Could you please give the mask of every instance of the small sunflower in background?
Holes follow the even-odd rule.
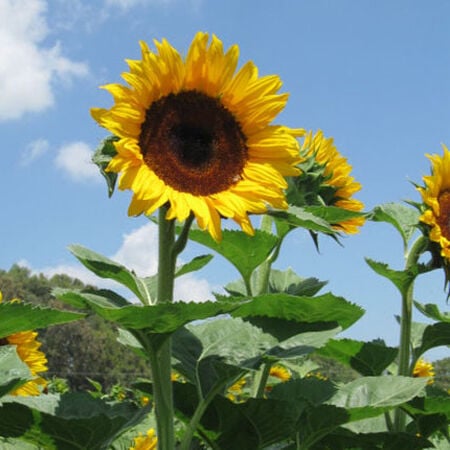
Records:
[[[37,339],[38,333],[34,331],[24,331],[9,335],[0,339],[0,345],[12,345],[16,346],[16,351],[21,360],[28,366],[31,374],[34,378],[13,391],[9,394],[19,396],[35,396],[40,395],[48,382],[38,374],[48,370],[47,365],[47,359],[44,353],[39,350],[42,344]],[[0,291],[0,304],[2,301],[2,294]]]
[[[234,219],[248,235],[254,233],[248,214],[261,214],[266,212],[268,207],[283,209],[287,207],[284,191],[288,185],[284,177],[298,175],[299,146],[296,138],[304,134],[302,130],[271,124],[287,103],[288,94],[278,92],[283,84],[277,75],[259,76],[257,68],[252,62],[247,62],[237,71],[239,48],[234,44],[225,53],[221,41],[213,35],[211,41],[207,33],[199,32],[195,36],[185,59],[166,40],[154,41],[156,52],[151,51],[145,42],[141,42],[142,60],[127,60],[131,72],[121,75],[129,86],[110,84],[102,87],[112,94],[115,103],[110,109],[94,108],[90,111],[94,119],[118,138],[114,143],[116,152],[105,171],[120,174],[118,189],[131,189],[133,193],[128,215],[151,214],[164,204],[170,205],[166,218],[184,221],[193,213],[201,229],[207,229],[215,240],[221,239],[221,218]]]
[[[433,384],[434,382],[433,377],[434,379],[435,374],[434,367],[432,363],[427,361],[422,358],[420,358],[416,363],[413,370],[413,377],[431,377],[427,384]]]
[[[362,212],[364,206],[362,202],[353,198],[353,195],[361,189],[361,185],[351,176],[352,166],[348,163],[346,158],[341,155],[334,144],[333,139],[325,137],[320,129],[316,134],[309,132],[304,138],[300,151],[302,162],[299,166],[302,172],[300,176],[290,179],[290,185],[288,193],[288,202],[297,206],[335,206],[349,211]],[[357,233],[366,220],[362,215],[332,224],[334,229],[349,234]]]
[[[434,242],[439,246],[439,255],[444,258],[447,264],[450,262],[450,152],[447,147],[443,145],[444,152],[442,156],[436,154],[427,156],[430,160],[432,165],[431,170],[431,175],[422,177],[425,184],[423,187],[419,186],[418,189],[421,194],[423,202],[423,212],[420,217],[420,221],[429,226],[429,239]]]
[[[154,429],[150,429],[145,436],[141,434],[134,439],[134,445],[128,449],[130,450],[157,450],[157,438]]]

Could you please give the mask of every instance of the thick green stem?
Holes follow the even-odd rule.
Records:
[[[272,251],[265,261],[258,267],[255,276],[256,276],[255,289],[254,295],[259,295],[264,294],[269,292],[269,283],[270,275],[272,264],[278,256],[281,246],[282,240],[280,239],[276,246]],[[260,230],[268,233],[272,233],[273,219],[270,215],[266,215],[262,215]]]
[[[172,450],[175,448],[174,427],[174,413],[171,374],[171,339],[167,338],[162,345],[150,353],[150,358],[153,382],[155,411],[157,426],[158,450]],[[174,285],[176,256],[173,250],[175,237],[174,220],[166,221],[167,206],[162,206],[159,211],[159,250],[157,303],[172,302]]]
[[[400,327],[400,339],[398,365],[398,376],[410,376],[411,340],[412,312],[413,302],[414,279],[412,279],[407,289],[402,294],[402,309]],[[417,263],[427,244],[426,238],[421,236],[413,244],[406,258],[405,271],[409,270]],[[406,416],[403,410],[397,409],[395,416],[395,421],[394,426],[396,431],[404,431],[406,422]]]
[[[272,364],[271,362],[267,362],[263,364],[263,368],[257,374],[254,381],[254,385],[256,389],[254,390],[253,395],[256,398],[263,398],[267,381],[269,377]]]

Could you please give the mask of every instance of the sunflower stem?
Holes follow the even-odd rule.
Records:
[[[155,413],[157,425],[158,450],[172,450],[175,448],[174,427],[174,415],[173,398],[171,376],[171,339],[167,338],[155,351],[150,352],[150,359],[153,382],[155,409]],[[173,294],[175,273],[176,257],[174,250],[175,232],[174,221],[165,219],[168,207],[166,204],[159,209],[159,249],[157,303],[169,302],[173,302]]]
[[[402,293],[402,309],[400,327],[400,338],[398,364],[398,376],[410,376],[411,342],[412,313],[414,284],[415,278],[413,278],[406,289]],[[411,269],[418,261],[421,255],[427,247],[427,241],[424,236],[420,236],[413,244],[406,258],[405,271]],[[395,412],[394,427],[395,431],[404,431],[406,423],[406,413],[402,410],[398,408]]]
[[[264,362],[262,370],[257,373],[255,381],[255,385],[256,389],[254,391],[254,397],[257,398],[263,398],[265,390],[266,385],[270,374],[270,371],[272,364],[271,362]]]
[[[277,259],[279,252],[281,244],[281,238],[276,246],[269,255],[266,259],[257,269],[256,274],[255,290],[254,294],[257,295],[265,294],[269,292],[269,282],[272,263]],[[273,218],[267,214],[262,216],[260,230],[267,233],[271,233],[273,224]]]

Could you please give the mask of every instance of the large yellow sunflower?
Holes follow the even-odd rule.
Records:
[[[352,167],[339,152],[333,142],[333,138],[326,138],[320,130],[314,135],[311,131],[305,136],[300,153],[304,161],[303,165],[307,168],[298,181],[301,185],[303,176],[307,181],[305,200],[306,204],[323,204],[329,206],[334,206],[351,211],[360,212],[364,206],[362,202],[351,197],[361,189],[361,185],[350,175]],[[332,225],[336,230],[351,234],[359,233],[359,227],[365,223],[365,217],[355,217]],[[310,187],[314,185],[314,190]]]
[[[40,395],[43,389],[47,384],[46,380],[38,375],[39,374],[48,370],[47,365],[46,367],[47,361],[45,354],[39,350],[41,343],[36,338],[39,333],[32,331],[25,331],[12,334],[6,337],[0,339],[0,345],[15,345],[17,353],[20,358],[28,367],[31,373],[34,378],[13,391],[11,394],[21,396],[29,396]],[[2,300],[2,294],[0,291],[0,303]]]
[[[201,229],[208,229],[214,239],[219,240],[221,236],[221,217],[230,218],[237,222],[246,233],[253,234],[253,228],[247,213],[259,214],[266,212],[268,204],[275,208],[287,208],[284,191],[287,186],[284,176],[298,175],[299,149],[296,138],[304,131],[271,124],[286,104],[289,95],[278,93],[282,83],[277,75],[259,77],[257,67],[249,61],[236,72],[239,49],[236,44],[224,52],[222,43],[214,34],[210,42],[208,34],[200,32],[194,38],[186,57],[182,57],[166,40],[154,41],[156,52],[151,51],[145,42],[141,42],[142,60],[127,60],[131,72],[121,75],[129,86],[110,84],[102,87],[112,94],[115,104],[109,109],[95,108],[90,112],[96,121],[120,139],[114,143],[117,152],[105,170],[120,174],[119,189],[130,189],[134,192],[129,209],[129,215],[150,214],[168,202],[170,206],[166,219],[184,220],[193,212]]]
[[[432,175],[423,177],[425,187],[417,187],[427,208],[419,219],[431,227],[429,235],[430,240],[439,244],[441,251],[441,256],[450,261],[450,152],[444,144],[443,147],[444,153],[442,157],[438,155],[427,155],[432,164]]]

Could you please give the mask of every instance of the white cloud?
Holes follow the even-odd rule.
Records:
[[[158,248],[157,227],[154,223],[149,223],[124,235],[122,244],[116,253],[109,258],[133,270],[140,277],[154,275],[157,271]],[[91,285],[114,290],[124,297],[129,297],[131,293],[116,282],[98,277],[80,264],[64,264],[45,267],[41,269],[32,269],[27,261],[21,261],[17,264],[30,268],[34,273],[43,273],[46,277],[51,277],[56,274],[65,274]],[[213,299],[211,287],[206,279],[197,278],[194,274],[190,273],[177,279],[175,283],[174,300],[199,302]]]
[[[108,6],[113,6],[118,7],[123,10],[127,10],[140,4],[144,4],[165,5],[169,4],[174,1],[172,0],[149,0],[151,1],[145,0],[105,0],[105,5]]]
[[[92,161],[92,157],[93,153],[88,144],[80,141],[67,144],[59,148],[55,160],[55,165],[60,169],[67,173],[72,180],[80,182],[100,181],[101,177],[100,173],[96,165]]]
[[[20,163],[23,167],[29,165],[36,160],[45,154],[49,149],[49,142],[45,139],[41,138],[33,141],[28,144],[25,149],[22,153]]]
[[[75,76],[84,76],[89,72],[85,64],[73,61],[63,56],[60,45],[56,44],[52,47],[44,47],[42,43],[49,33],[45,15],[47,7],[46,0],[0,0],[0,59],[2,63],[0,67],[0,121],[20,118],[24,113],[41,111],[54,104],[54,96],[53,87],[56,80],[67,82]]]

